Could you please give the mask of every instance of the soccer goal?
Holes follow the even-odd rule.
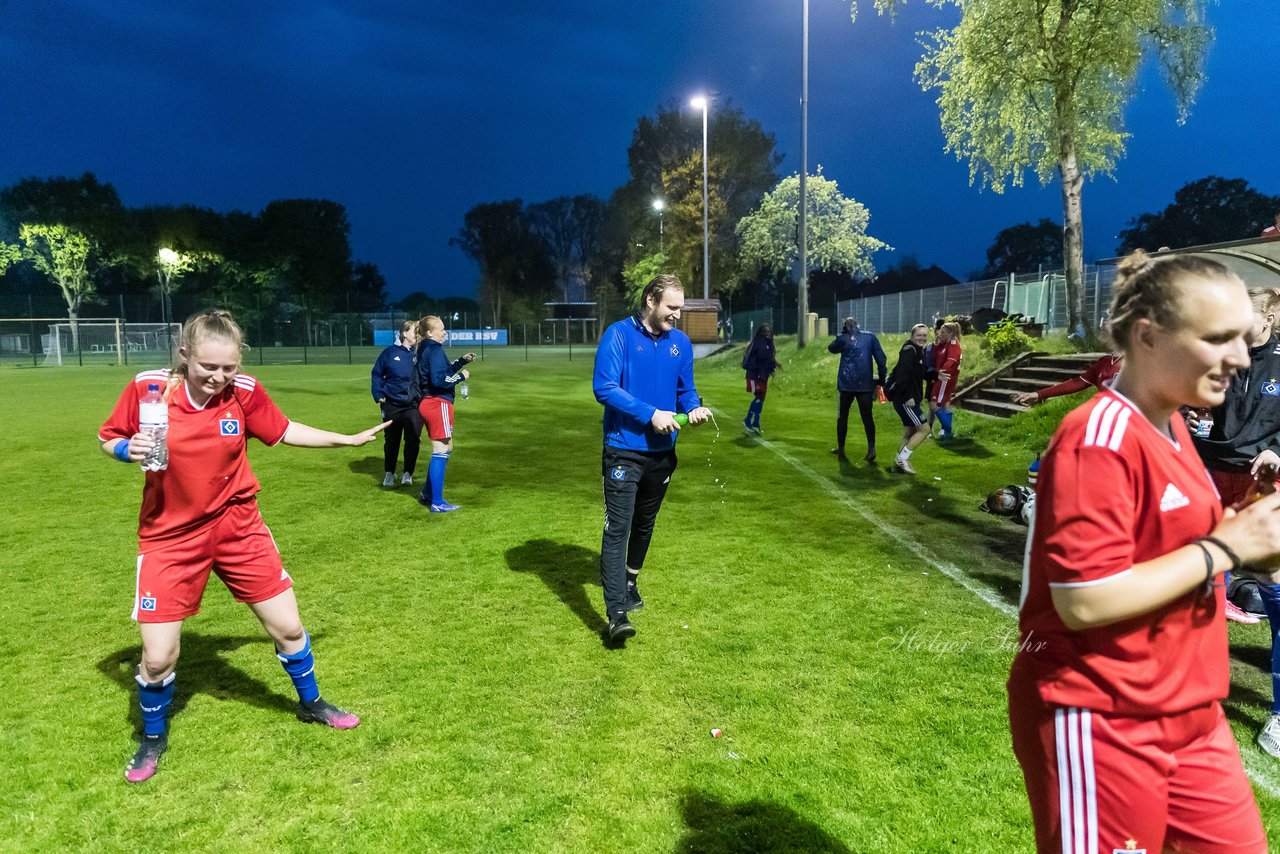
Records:
[[[40,336],[45,366],[62,365],[65,358],[79,359],[82,355],[99,354],[118,364],[124,364],[134,357],[158,356],[167,362],[178,343],[181,325],[177,323],[129,323],[118,318],[87,318],[74,323],[64,320],[47,323],[48,333]]]

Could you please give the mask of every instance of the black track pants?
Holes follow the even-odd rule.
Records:
[[[600,563],[601,577],[607,614],[611,615],[625,608],[626,568],[641,569],[653,534],[655,521],[677,463],[675,452],[641,452],[605,447],[602,456],[603,491],[606,517],[602,540]]]

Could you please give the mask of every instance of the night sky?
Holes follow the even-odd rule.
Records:
[[[776,135],[784,174],[799,171],[801,0],[675,0],[647,3],[583,0],[516,3],[205,0],[164,4],[137,0],[51,0],[38,3],[5,3],[0,36],[0,186],[28,176],[76,176],[88,170],[116,187],[125,205],[182,204],[257,212],[273,198],[326,197],[347,206],[354,257],[380,266],[393,297],[421,289],[435,296],[474,293],[477,270],[449,241],[474,203],[518,197],[532,203],[565,194],[608,194],[627,180],[626,152],[637,117],[704,90],[716,91]],[[934,97],[912,82],[918,31],[948,24],[953,16],[914,2],[893,22],[877,16],[865,0],[857,24],[850,23],[847,0],[811,0],[810,163],[871,209],[871,233],[897,248],[876,258],[881,269],[909,254],[961,277],[985,264],[985,250],[998,230],[1021,221],[1061,217],[1058,187],[1031,186],[999,195],[969,187],[967,166],[944,153]],[[1209,12],[1218,34],[1208,61],[1208,81],[1186,126],[1177,126],[1173,98],[1150,67],[1126,116],[1133,137],[1115,175],[1085,187],[1086,258],[1110,257],[1119,231],[1136,214],[1162,209],[1181,185],[1209,174],[1246,179],[1258,191],[1280,195],[1280,110],[1275,109],[1276,38],[1280,33],[1280,4],[1270,0],[1229,0]]]

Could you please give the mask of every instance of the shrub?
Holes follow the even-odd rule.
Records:
[[[1008,317],[991,325],[984,336],[996,361],[1001,362],[1012,358],[1018,354],[1030,350],[1032,346],[1031,339]]]

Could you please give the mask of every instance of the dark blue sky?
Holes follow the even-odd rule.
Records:
[[[28,176],[76,175],[89,170],[115,185],[126,205],[191,203],[220,210],[256,211],[275,198],[326,197],[347,206],[355,258],[379,265],[394,296],[421,289],[435,295],[474,293],[476,270],[449,242],[472,204],[515,197],[538,202],[561,194],[608,194],[626,180],[626,151],[636,120],[670,98],[684,99],[704,88],[720,92],[776,136],[785,174],[800,168],[800,0],[674,0],[646,3],[594,0],[439,2],[200,0],[165,4],[135,0],[52,0],[31,4],[5,3],[0,39],[0,185]],[[1044,216],[1060,220],[1059,190],[1036,184],[1000,195],[968,187],[968,167],[944,153],[934,97],[911,82],[919,31],[948,22],[947,15],[915,1],[893,22],[876,16],[864,0],[858,24],[850,23],[847,0],[811,0],[810,162],[871,210],[871,232],[897,248],[876,258],[881,269],[907,254],[962,276],[985,263],[984,251],[1000,228]],[[1162,209],[1184,183],[1210,174],[1245,178],[1259,191],[1280,195],[1276,150],[1280,129],[1272,82],[1280,6],[1272,0],[1231,0],[1209,12],[1217,30],[1204,89],[1187,125],[1178,128],[1172,98],[1153,71],[1144,75],[1126,121],[1134,137],[1113,179],[1098,179],[1085,188],[1086,257],[1112,255],[1116,232],[1138,213]]]

